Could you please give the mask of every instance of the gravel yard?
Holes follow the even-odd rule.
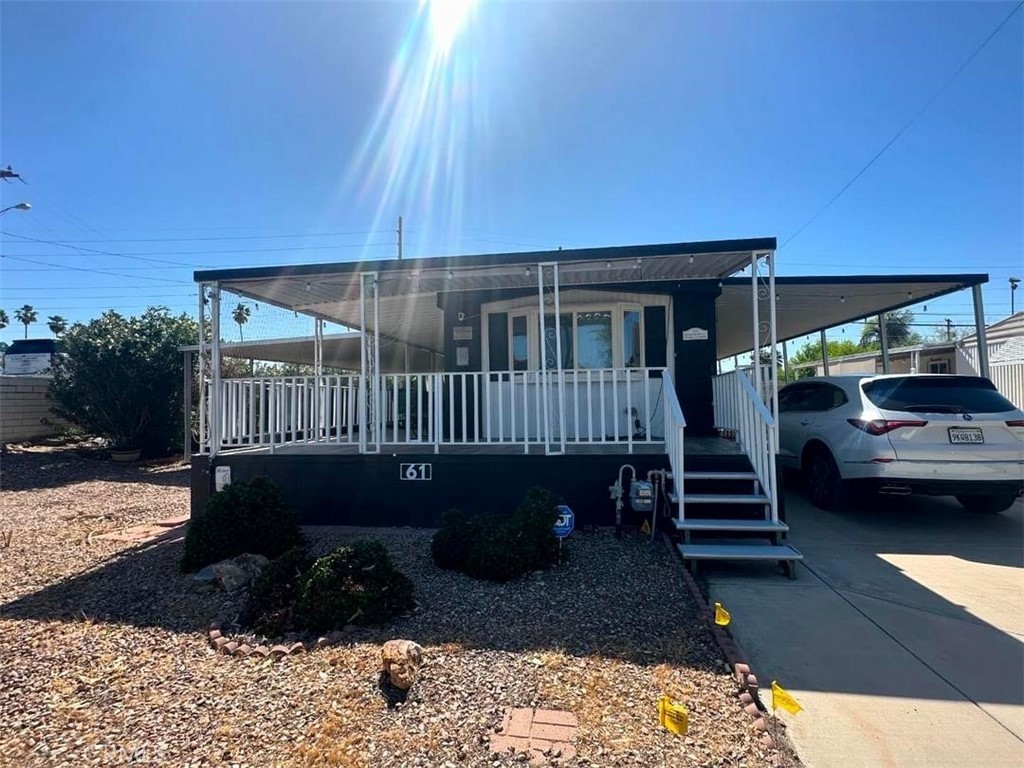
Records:
[[[89,535],[187,513],[188,470],[174,463],[122,466],[78,456],[74,450],[21,449],[3,456],[0,471],[0,530],[14,529],[11,547],[0,551],[0,764],[91,764],[420,766],[517,764],[515,755],[490,756],[487,739],[501,721],[501,707],[567,709],[579,717],[577,753],[571,765],[759,766],[796,764],[790,753],[764,749],[737,703],[735,683],[726,671],[707,628],[695,613],[667,547],[628,537],[619,542],[608,533],[572,534],[567,561],[555,570],[507,585],[484,583],[437,569],[429,555],[429,532],[393,529],[358,532],[380,538],[389,548],[396,565],[415,582],[420,609],[412,616],[382,627],[356,630],[345,645],[279,660],[215,656],[203,636],[210,621],[234,619],[239,606],[227,596],[197,588],[178,572],[181,542],[134,547]],[[395,637],[414,639],[425,647],[425,671],[404,704],[391,710],[378,687],[380,643]],[[692,724],[685,740],[659,727],[655,703],[663,690],[689,705]],[[309,535],[316,551],[326,551],[353,534],[350,530],[312,529]]]

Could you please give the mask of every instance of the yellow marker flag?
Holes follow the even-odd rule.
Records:
[[[664,695],[659,698],[658,705],[659,723],[668,730],[673,733],[679,735],[685,735],[688,728],[688,721],[689,715],[688,711],[684,705],[673,703],[669,697]]]
[[[772,705],[773,711],[780,707],[795,715],[803,709],[791,694],[786,691],[773,680],[771,686],[772,694]]]
[[[731,616],[729,612],[722,607],[721,603],[717,602],[715,604],[715,615],[714,620],[716,624],[723,627],[728,625],[731,620]]]
[[[641,528],[642,534],[648,535],[652,532],[648,521],[645,519]]]

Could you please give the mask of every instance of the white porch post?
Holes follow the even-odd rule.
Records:
[[[776,419],[775,433],[776,441],[778,440],[778,380],[777,325],[777,313],[775,287],[775,252],[769,252],[766,257],[769,269],[770,332],[771,354],[771,365],[770,374],[772,382],[772,412]]]
[[[763,397],[763,392],[761,376],[760,353],[760,327],[758,285],[758,253],[751,253],[751,274],[753,333],[753,345],[752,360],[755,390],[759,397]]]
[[[220,310],[221,291],[219,282],[215,282],[212,287],[211,302],[211,342],[212,346],[211,367],[210,416],[209,420],[210,436],[210,454],[212,458],[219,453],[222,436],[221,431],[222,409],[221,386]]]
[[[565,453],[565,411],[564,376],[560,321],[560,293],[559,270],[557,263],[552,263],[554,301],[556,345],[556,368],[558,380],[558,394],[559,400],[558,404],[559,436],[560,452]]]
[[[983,303],[982,287],[979,283],[972,287],[977,342],[978,348],[978,367],[980,375],[986,378],[990,378],[990,371]]]
[[[367,444],[366,433],[368,427],[367,418],[368,409],[367,404],[367,389],[366,385],[367,363],[366,316],[365,273],[360,273],[360,371],[358,393],[358,411],[359,453],[366,453]]]
[[[545,452],[547,452],[550,444],[550,417],[547,381],[546,344],[545,332],[546,328],[543,290],[544,280],[544,263],[537,263],[538,277],[538,298],[539,316],[541,373],[538,379],[538,385],[542,389],[543,411],[543,438],[545,445]],[[541,439],[542,435],[539,433],[537,437]]]
[[[789,377],[789,373],[788,348],[788,342],[784,341],[782,344],[782,351],[783,365],[785,380],[788,384]]]
[[[198,307],[199,329],[198,381],[199,387],[198,449],[200,454],[207,452],[209,446],[208,442],[207,421],[208,416],[207,389],[205,380],[206,374],[208,348],[206,340],[207,320],[206,305],[206,298],[207,284],[203,283],[199,285],[199,303]]]
[[[879,334],[881,346],[882,368],[883,375],[890,373],[890,365],[889,350],[887,330],[887,314],[883,312],[878,315],[877,319],[879,330]]]
[[[373,387],[375,399],[374,406],[377,417],[375,425],[376,433],[376,452],[380,451],[381,443],[386,436],[381,431],[386,429],[385,416],[382,406],[384,395],[381,390],[380,351],[380,337],[379,330],[380,326],[379,309],[379,280],[378,273],[374,272],[372,277],[374,326],[373,349]]]
[[[824,377],[830,375],[829,357],[827,343],[826,331],[824,329],[820,331],[820,341],[823,372]]]

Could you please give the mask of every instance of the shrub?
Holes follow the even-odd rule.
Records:
[[[127,317],[110,310],[87,324],[75,323],[62,338],[62,354],[55,358],[50,393],[56,413],[93,434],[107,438],[117,448],[140,448],[145,455],[164,455],[181,449],[183,357],[178,348],[194,343],[198,337],[198,324],[186,315],[174,316],[165,308],[150,308],[139,317]]]
[[[272,637],[279,636],[295,629],[294,606],[303,585],[308,570],[313,561],[302,546],[296,546],[270,562],[253,583],[240,619],[241,623],[264,635]]]
[[[557,509],[558,499],[552,492],[535,486],[528,491],[523,501],[512,515],[504,518],[496,516],[470,518],[455,510],[449,510],[442,518],[442,527],[434,537],[431,544],[433,558],[440,567],[460,570],[475,578],[501,582],[510,580],[534,571],[550,567],[558,562],[560,554],[559,543],[553,532],[558,515]]]
[[[457,509],[450,509],[441,515],[441,528],[433,537],[431,543],[431,553],[436,564],[443,569],[458,570],[464,569],[478,534],[476,521]]]
[[[273,559],[302,543],[302,535],[296,516],[282,501],[277,485],[267,478],[260,477],[250,481],[237,481],[211,496],[202,513],[191,520],[185,539],[183,560],[181,564],[182,571],[191,572],[211,563],[245,553],[261,554]]]
[[[316,561],[309,570],[295,607],[296,621],[306,628],[318,631],[339,629],[349,623],[371,624],[383,622],[394,616],[411,610],[414,605],[412,582],[393,567],[386,548],[378,541],[360,540],[339,548]]]

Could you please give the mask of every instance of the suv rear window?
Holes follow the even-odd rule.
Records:
[[[899,411],[925,413],[1000,413],[1015,410],[1014,406],[986,378],[955,376],[917,376],[879,379],[865,383],[862,388],[871,402],[882,409]]]

